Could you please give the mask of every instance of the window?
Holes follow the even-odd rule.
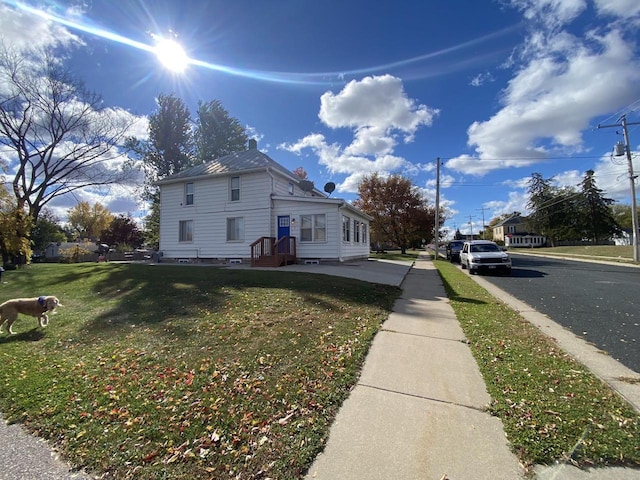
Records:
[[[186,183],[185,186],[185,205],[193,205],[194,203],[194,184],[192,183]]]
[[[230,200],[233,201],[239,201],[240,199],[240,177],[231,177],[230,184]]]
[[[193,220],[179,221],[179,242],[193,242]]]
[[[227,218],[227,241],[231,242],[234,241],[244,241],[244,226],[243,217],[233,217],[231,218]]]
[[[354,220],[354,241],[355,243],[359,243],[361,241],[360,238],[360,233],[361,223],[356,220]]]
[[[300,219],[301,223],[300,230],[300,242],[326,242],[326,218],[324,214],[317,214],[315,215],[301,215]]]
[[[368,243],[367,234],[367,225],[364,223],[362,223],[362,243]]]
[[[349,242],[350,240],[350,224],[351,222],[349,217],[343,215],[342,220],[342,238],[343,242]]]
[[[289,183],[288,186],[288,191],[289,195],[294,195],[294,185],[293,183]]]

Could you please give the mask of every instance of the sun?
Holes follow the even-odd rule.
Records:
[[[179,43],[172,39],[158,38],[154,50],[157,57],[163,66],[169,70],[176,73],[182,73],[188,65],[190,60],[183,48]]]

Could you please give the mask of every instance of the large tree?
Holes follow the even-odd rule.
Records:
[[[398,246],[403,254],[410,245],[420,244],[422,238],[430,238],[434,235],[435,217],[435,209],[430,207],[418,188],[413,185],[411,180],[399,175],[392,175],[386,178],[376,173],[363,178],[358,187],[359,198],[354,201],[354,206],[373,217],[371,224],[371,242],[392,243]]]
[[[109,245],[116,245],[120,247],[137,248],[141,246],[143,242],[143,234],[138,228],[134,220],[128,215],[120,214],[114,218],[108,227],[101,232],[101,241]]]
[[[102,231],[110,225],[114,218],[112,213],[100,203],[96,203],[92,206],[87,202],[81,201],[76,206],[69,209],[67,219],[73,233],[76,238],[88,238],[94,241],[98,239]]]
[[[588,238],[597,244],[604,240],[608,240],[613,236],[621,233],[621,228],[615,217],[611,208],[615,201],[603,196],[603,191],[597,187],[594,172],[593,170],[587,170],[580,185],[581,191],[581,198],[582,204],[579,210],[580,214],[580,226],[584,237]]]
[[[34,250],[39,251],[43,251],[52,242],[65,242],[67,238],[60,224],[59,220],[50,209],[46,208],[41,211],[40,215],[34,225],[31,234],[31,240]]]
[[[30,219],[25,215],[23,210],[17,208],[15,199],[11,194],[4,186],[0,185],[0,254],[2,257],[2,264],[4,265],[17,258],[22,258],[26,261],[30,260],[32,251],[28,238],[23,234],[30,231]]]
[[[11,188],[16,200],[17,210],[25,212],[33,221],[37,220],[42,208],[55,198],[85,187],[119,183],[126,179],[126,171],[107,167],[121,156],[119,148],[124,142],[125,137],[135,118],[124,111],[107,108],[97,94],[89,91],[47,50],[18,51],[0,44],[0,143],[9,159],[12,175]]]
[[[540,173],[533,173],[528,184],[528,190],[529,198],[527,206],[531,213],[527,218],[527,230],[546,236],[548,241],[552,246],[561,240],[574,240],[580,237],[578,223],[578,218],[575,212],[576,204],[579,194],[573,189],[569,187],[561,188],[553,185],[553,178],[544,179]]]
[[[245,129],[238,120],[230,115],[219,100],[214,100],[207,102],[199,102],[197,114],[195,137],[197,156],[200,162],[207,162],[235,152],[246,150],[248,139]]]
[[[128,145],[141,161],[145,176],[145,182],[143,196],[149,203],[149,213],[145,221],[145,235],[148,243],[157,249],[159,242],[159,191],[155,183],[160,178],[177,173],[193,165],[196,160],[194,149],[193,127],[190,117],[190,112],[183,100],[172,94],[160,94],[157,99],[157,110],[149,117],[149,132],[148,139],[143,141],[135,138],[129,138]]]

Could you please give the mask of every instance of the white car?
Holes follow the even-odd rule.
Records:
[[[461,269],[468,269],[471,275],[480,271],[494,271],[509,274],[511,273],[512,263],[509,255],[498,246],[495,242],[483,240],[473,240],[464,242],[460,256]]]

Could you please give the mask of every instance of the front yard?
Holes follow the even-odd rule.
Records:
[[[12,328],[18,335],[1,334],[0,410],[9,421],[22,422],[32,431],[56,444],[71,462],[108,478],[127,479],[259,478],[300,479],[325,442],[331,421],[354,383],[375,332],[388,315],[400,289],[342,278],[297,273],[182,266],[106,264],[40,264],[3,274],[2,300],[20,296],[57,295],[63,305],[42,330],[33,318],[21,316]]]

